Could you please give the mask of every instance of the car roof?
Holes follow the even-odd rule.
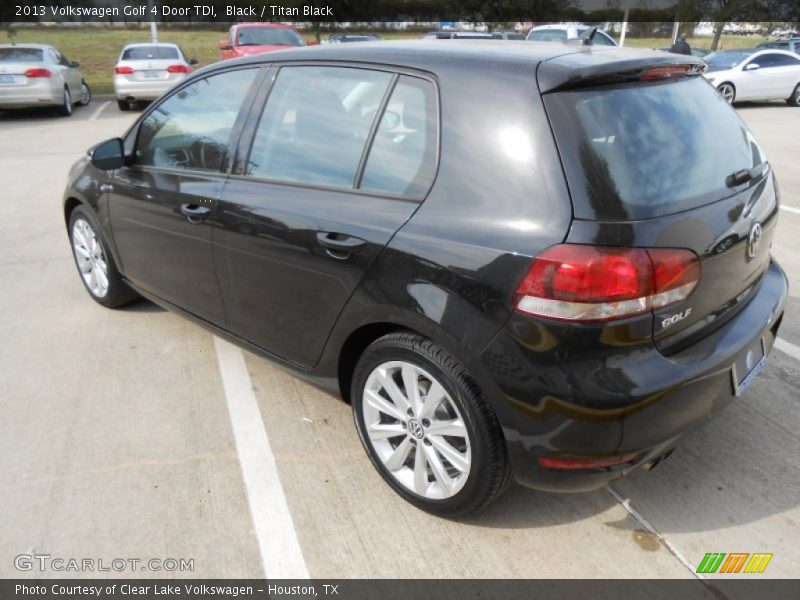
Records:
[[[232,26],[239,29],[244,28],[268,28],[291,29],[295,29],[290,25],[282,23],[239,23]]]
[[[130,48],[139,47],[144,47],[155,46],[180,48],[177,44],[172,43],[152,42],[142,42],[138,43],[131,43],[124,46],[123,50]]]
[[[377,44],[369,42],[307,46],[233,59],[205,67],[196,72],[198,75],[229,66],[299,61],[335,61],[372,63],[427,71],[435,73],[454,68],[472,70],[480,66],[512,70],[529,69],[532,73],[540,63],[548,63],[546,84],[540,81],[544,91],[562,86],[569,81],[581,81],[586,77],[595,77],[622,69],[637,69],[646,66],[677,64],[704,65],[703,61],[692,56],[674,55],[650,49],[627,48],[546,42],[490,40],[450,40],[445,43],[437,40],[387,41]]]

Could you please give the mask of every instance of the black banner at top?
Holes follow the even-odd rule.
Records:
[[[0,10],[0,22],[10,23],[91,22],[112,23],[145,22],[220,22],[265,21],[363,23],[396,22],[438,23],[445,22],[530,22],[575,21],[594,23],[627,21],[638,22],[672,21],[775,22],[797,23],[800,19],[800,2],[795,0],[466,0],[3,0]]]

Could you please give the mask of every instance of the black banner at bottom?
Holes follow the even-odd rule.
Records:
[[[632,600],[640,598],[687,600],[701,599],[732,600],[756,598],[762,600],[800,598],[800,580],[760,580],[750,578],[746,579],[628,580],[463,580],[319,579],[315,580],[203,579],[141,580],[129,579],[0,579],[0,598],[36,600],[130,600],[134,599],[187,600],[261,600],[265,599],[388,600],[479,600],[515,598],[581,600]]]

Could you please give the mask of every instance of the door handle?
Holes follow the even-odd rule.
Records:
[[[180,212],[185,216],[186,216],[191,223],[199,223],[211,215],[211,207],[190,203],[185,203],[180,205]]]
[[[340,260],[344,260],[348,258],[350,254],[360,252],[366,245],[366,241],[362,239],[344,234],[333,232],[318,232],[316,237],[319,244],[326,248],[326,253],[332,258]]]

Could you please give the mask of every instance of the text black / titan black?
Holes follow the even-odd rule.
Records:
[[[719,411],[747,388],[774,344],[787,294],[787,279],[769,254],[780,202],[775,179],[762,150],[736,114],[702,77],[699,59],[659,52],[572,44],[448,40],[341,44],[283,51],[217,63],[200,70],[148,107],[123,138],[100,143],[73,167],[64,197],[64,213],[79,273],[92,298],[108,307],[118,307],[141,296],[179,312],[352,403],[357,431],[375,468],[395,491],[420,508],[446,516],[464,515],[488,505],[512,480],[551,492],[595,489],[639,466],[651,467],[671,452],[681,436]]]

